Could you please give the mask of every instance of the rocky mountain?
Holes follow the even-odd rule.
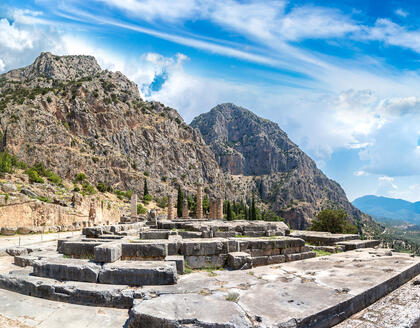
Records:
[[[79,173],[84,173],[91,186],[109,186],[122,191],[133,190],[142,195],[145,178],[151,194],[160,197],[174,191],[178,183],[185,191],[194,191],[196,182],[203,183],[207,194],[233,200],[250,200],[252,193],[256,191],[258,204],[284,217],[292,228],[306,228],[319,210],[327,206],[339,206],[345,208],[355,223],[363,221],[370,223],[370,219],[350,204],[340,186],[326,177],[309,157],[299,149],[275,123],[258,117],[250,111],[231,104],[220,105],[195,119],[191,126],[187,125],[177,111],[160,103],[144,101],[141,97],[137,85],[122,74],[101,69],[94,58],[89,56],[57,56],[44,52],[31,65],[0,75],[0,146],[2,151],[7,151],[30,166],[39,162],[56,173],[62,178],[72,182]]]
[[[368,195],[356,199],[353,201],[353,205],[363,211],[374,217],[378,218],[382,218],[407,221],[414,224],[420,224],[420,202],[410,202],[405,200],[386,197],[380,197],[372,195]]]
[[[217,160],[224,172],[229,173],[236,178],[236,186],[245,186],[247,194],[255,192],[273,211],[286,218],[291,227],[301,229],[307,227],[310,221],[322,208],[330,206],[338,206],[345,209],[350,215],[353,222],[364,221],[371,221],[369,217],[351,205],[339,184],[327,178],[316,166],[315,162],[290,140],[285,132],[275,123],[259,117],[247,109],[228,103],[216,106],[209,112],[196,117],[192,122],[191,126],[200,130],[206,142],[214,152]],[[238,192],[234,185],[234,192]]]
[[[89,182],[95,185],[102,182],[116,189],[123,190],[133,189],[142,192],[144,178],[147,178],[149,190],[158,196],[175,190],[178,182],[187,190],[193,190],[195,182],[201,180],[214,194],[225,190],[225,180],[212,152],[203,140],[200,133],[186,124],[176,111],[158,102],[147,102],[141,99],[137,85],[121,73],[102,70],[93,57],[87,56],[55,56],[50,53],[42,53],[32,65],[0,75],[0,131],[2,135],[2,149],[8,151],[31,166],[39,161],[62,177],[72,180],[80,172],[85,173]]]

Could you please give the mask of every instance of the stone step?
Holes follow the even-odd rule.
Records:
[[[177,280],[177,270],[175,261],[118,261],[101,265],[92,261],[75,259],[57,258],[50,259],[36,260],[33,263],[33,272],[34,276],[56,279],[62,281],[75,281],[107,284],[140,286],[151,285],[167,285],[176,284]]]
[[[290,236],[303,239],[306,242],[314,245],[323,246],[330,246],[334,245],[339,242],[352,240],[356,240],[360,239],[359,235],[355,234],[333,234],[329,232],[308,231],[302,230],[296,230],[292,232],[291,231]]]
[[[357,249],[362,248],[372,248],[377,246],[381,243],[380,242],[379,240],[351,240],[349,241],[345,241],[336,243],[337,247],[338,246],[344,247],[344,251],[348,251]]]

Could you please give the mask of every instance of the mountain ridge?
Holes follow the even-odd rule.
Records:
[[[356,199],[352,202],[354,206],[367,213],[374,217],[391,219],[398,220],[403,220],[407,221],[411,223],[420,223],[420,201],[416,202],[412,202],[401,199],[392,198],[388,197],[372,195],[366,195]]]

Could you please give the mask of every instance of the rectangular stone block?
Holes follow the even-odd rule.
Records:
[[[236,233],[235,231],[215,231],[214,233],[214,237],[227,238],[235,237]]]
[[[184,256],[180,255],[171,255],[165,257],[165,261],[170,262],[174,262],[176,266],[177,272],[179,274],[184,274],[184,266],[185,268],[184,261]]]
[[[60,280],[65,280],[97,283],[99,272],[102,267],[87,260],[67,259],[58,258],[54,259],[50,259],[38,260],[34,261],[33,266],[33,273],[35,276],[44,277]]]
[[[227,259],[228,254],[221,254],[219,255],[195,256],[185,256],[185,260],[187,264],[190,268],[203,268],[210,267],[214,268],[219,267],[224,267]]]
[[[215,240],[209,239],[205,239],[207,240],[201,239],[203,240],[193,240],[195,241],[187,240],[183,240],[180,249],[181,254],[185,256],[199,256],[214,255],[223,254],[223,253],[227,254],[228,240],[216,239]]]
[[[142,286],[151,285],[169,285],[176,284],[177,280],[177,270],[174,262],[154,261],[116,261],[118,262],[104,264],[99,276],[99,283],[108,284]]]
[[[178,233],[183,239],[198,238],[202,238],[202,232],[188,231],[179,231]]]
[[[227,263],[228,267],[236,270],[243,269],[248,269],[252,268],[252,259],[250,254],[243,252],[232,252],[228,254]]]
[[[167,247],[167,243],[122,243],[122,259],[133,259],[137,258],[141,259],[156,258],[160,258],[162,259],[168,255]]]
[[[269,265],[273,264],[284,263],[286,261],[285,256],[286,255],[272,255],[274,256],[269,256],[267,261]]]
[[[302,252],[301,254],[301,258],[302,260],[310,258],[316,257],[316,252],[312,251],[308,251],[310,252]]]
[[[25,255],[21,255],[19,256],[14,256],[14,264],[21,267],[32,266],[34,262],[34,261],[38,260],[38,258],[37,256]]]
[[[268,265],[268,257],[266,256],[261,256],[257,257],[252,257],[252,262],[253,266],[259,266]]]
[[[140,238],[143,239],[147,240],[156,239],[167,239],[169,234],[169,231],[162,230],[164,231],[146,231],[140,232]]]
[[[117,242],[119,243],[108,243],[96,246],[94,249],[94,254],[95,260],[96,262],[109,263],[115,262],[121,258],[122,251],[121,248],[121,243]]]
[[[287,262],[301,260],[302,258],[302,254],[300,253],[296,253],[298,254],[287,254],[285,255],[286,259]]]
[[[93,259],[94,257],[94,248],[97,246],[102,244],[102,242],[63,242],[60,248],[62,254],[77,258],[88,259]]]

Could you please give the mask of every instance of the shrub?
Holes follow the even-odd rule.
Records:
[[[156,199],[157,206],[161,208],[166,208],[168,204],[168,200],[167,196],[166,196]]]
[[[86,175],[83,173],[78,173],[75,178],[75,181],[78,182],[82,182],[86,179]]]
[[[82,188],[82,193],[83,193],[87,195],[91,195],[96,193],[95,187],[94,186],[89,184],[89,183],[85,181],[84,183],[83,181]]]
[[[162,182],[166,182],[167,180],[167,176],[162,176],[161,179]]]
[[[145,214],[147,212],[146,207],[145,209],[141,203],[140,203],[138,204],[137,205],[137,214]]]
[[[7,173],[12,173],[13,171],[13,156],[11,155],[7,152],[4,152],[0,153],[0,171],[2,174]]]
[[[144,171],[144,176],[148,176],[146,177],[150,176],[150,173],[148,171]]]
[[[117,196],[118,198],[122,200],[123,198],[124,197],[130,199],[133,192],[132,190],[125,191],[115,190],[114,192]]]
[[[52,100],[50,96],[47,97],[47,102],[50,103],[52,102]]]
[[[34,168],[29,168],[31,169],[28,169],[24,172],[28,175],[30,183],[44,183],[44,180],[40,177],[38,173]]]
[[[97,186],[98,191],[103,193],[106,192],[111,192],[112,190],[112,188],[108,185],[102,182],[99,182]]]
[[[351,224],[347,220],[347,214],[344,210],[340,209],[325,209],[317,214],[317,219],[313,221],[310,230],[315,231],[324,231],[334,233],[357,233],[357,227]]]
[[[151,200],[152,202],[153,197],[149,194],[147,194],[143,196],[143,202],[147,205]]]

